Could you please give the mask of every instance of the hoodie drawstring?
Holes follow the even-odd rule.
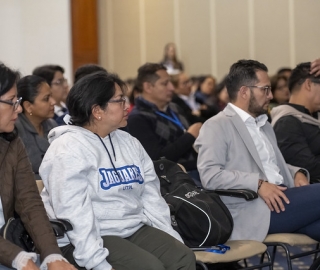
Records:
[[[110,163],[111,161],[112,166],[119,178],[120,179],[122,180],[122,178],[115,167],[115,166],[113,162],[110,154],[105,144],[101,138],[97,133],[94,133],[100,140],[104,147],[109,157]],[[114,147],[112,142],[111,137],[112,136],[108,135],[110,139],[110,143],[113,151],[113,154],[116,162],[116,157]]]

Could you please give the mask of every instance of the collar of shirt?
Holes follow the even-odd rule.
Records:
[[[268,119],[267,115],[264,114],[259,116],[255,118],[254,118],[249,114],[245,111],[243,110],[231,103],[228,104],[235,110],[235,111],[240,117],[244,123],[253,124],[254,124],[258,127],[261,127],[265,125]]]
[[[312,114],[311,114],[309,110],[303,106],[298,104],[288,103],[288,105],[289,105],[297,110],[301,112],[309,115],[315,118],[315,119],[319,119],[319,117],[318,112],[316,112]]]
[[[178,94],[179,97],[185,101],[188,101],[189,100],[189,96],[180,94]]]

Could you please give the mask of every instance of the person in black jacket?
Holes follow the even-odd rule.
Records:
[[[172,161],[181,163],[195,180],[199,180],[199,176],[197,170],[197,154],[193,148],[194,141],[198,136],[202,123],[195,123],[190,126],[187,120],[179,112],[179,108],[171,102],[174,89],[166,69],[163,65],[154,63],[147,63],[138,69],[137,85],[141,90],[141,96],[135,100],[135,107],[130,114],[128,120],[128,132],[139,140],[153,161],[163,156]]]
[[[200,104],[196,102],[195,96],[191,91],[191,81],[189,77],[186,73],[181,73],[171,77],[171,81],[175,89],[172,98],[172,102],[178,105],[182,110],[183,114],[187,119],[190,124],[198,122],[204,122],[204,120],[201,116]]]
[[[299,64],[292,72],[289,82],[289,88],[291,95],[288,105],[280,105],[276,107],[271,111],[272,123],[277,139],[278,145],[287,163],[296,166],[298,165],[308,170],[310,174],[310,183],[320,182],[320,120],[319,116],[320,104],[320,76],[315,76],[310,74],[311,66],[310,62]]]

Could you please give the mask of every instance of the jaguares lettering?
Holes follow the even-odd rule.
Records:
[[[107,190],[114,186],[125,185],[132,183],[136,183],[143,184],[144,180],[142,176],[139,168],[135,165],[128,165],[130,166],[119,167],[121,168],[116,168],[116,172],[113,168],[111,169],[101,168],[100,167],[99,172],[102,177],[102,179],[100,182],[100,186],[103,190]]]

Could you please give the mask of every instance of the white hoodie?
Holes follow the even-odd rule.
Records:
[[[106,259],[109,253],[107,249],[103,247],[103,241],[101,236],[114,235],[124,238],[129,237],[145,224],[159,229],[171,235],[182,242],[181,236],[171,227],[169,209],[160,192],[159,181],[155,173],[152,161],[138,140],[127,133],[120,130],[116,130],[106,137],[102,139],[108,151],[107,151],[97,135],[86,129],[80,127],[67,125],[54,128],[48,135],[50,144],[39,170],[45,187],[41,194],[45,207],[50,218],[68,219],[74,228],[64,238],[58,241],[61,247],[70,243],[75,246],[74,257],[78,265],[90,269],[98,270],[102,269],[107,270],[112,268]]]

